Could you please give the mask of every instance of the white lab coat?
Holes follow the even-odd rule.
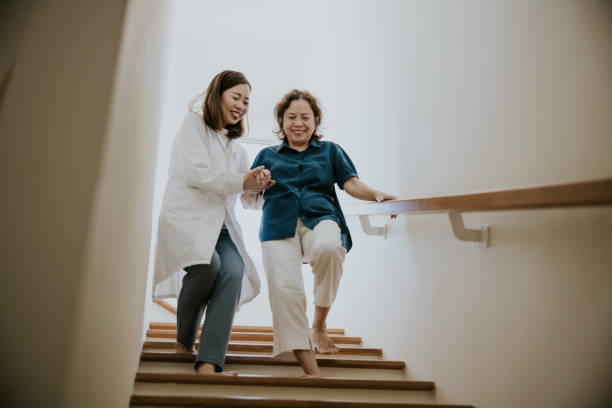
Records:
[[[224,223],[244,263],[244,274],[239,305],[251,300],[259,293],[260,283],[255,266],[247,252],[242,237],[242,232],[234,213],[237,195],[243,192],[244,175],[250,169],[246,151],[238,141],[227,138],[226,131],[216,131],[205,125],[200,114],[188,113],[173,143],[170,161],[169,176],[160,214],[154,272],[154,298],[178,297],[184,268],[191,265],[210,263],[221,228]]]

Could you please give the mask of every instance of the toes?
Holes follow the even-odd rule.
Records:
[[[320,354],[332,354],[334,353],[333,349],[331,349],[327,347],[317,347],[319,348],[315,348],[315,351]]]

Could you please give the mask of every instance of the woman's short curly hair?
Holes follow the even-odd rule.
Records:
[[[322,119],[322,110],[318,101],[312,94],[305,90],[294,89],[286,94],[277,104],[274,109],[274,112],[278,126],[278,129],[273,132],[278,136],[280,140],[284,141],[286,140],[286,136],[283,130],[283,120],[284,114],[294,100],[302,99],[309,103],[314,115],[315,126],[315,130],[312,137],[313,138],[318,141],[324,136],[318,132]]]

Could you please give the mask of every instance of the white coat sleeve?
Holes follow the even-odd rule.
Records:
[[[174,143],[171,167],[186,181],[189,186],[222,195],[237,194],[243,192],[244,173],[225,170],[217,170],[212,168],[209,152],[203,140],[206,136],[203,122],[197,115],[189,114],[184,120]]]
[[[256,192],[246,191],[241,194],[241,201],[243,208],[248,209],[253,209],[257,210],[263,207],[263,200],[261,192]],[[241,145],[241,164],[240,169],[246,174],[250,169],[248,157],[245,149]]]

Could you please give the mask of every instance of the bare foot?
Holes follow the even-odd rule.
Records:
[[[339,352],[339,350],[328,335],[325,329],[319,330],[313,329],[313,341],[315,349],[318,353],[325,354],[335,354]]]
[[[313,322],[313,341],[315,350],[322,354],[337,354],[340,350],[335,345],[326,332],[326,318],[330,310],[329,306],[315,306],[315,316]]]
[[[176,344],[175,342],[175,351],[176,353],[187,354],[193,354],[194,352],[193,346],[191,349],[190,349],[186,347],[182,344],[177,342]]]
[[[321,377],[320,373],[319,375],[307,374],[303,374],[299,377],[302,378],[319,378]]]
[[[201,375],[218,375],[235,376],[239,375],[237,371],[221,372],[216,372],[216,369],[214,364],[209,363],[205,362],[205,363],[200,364],[197,370],[196,369],[196,374]]]
[[[300,377],[305,378],[321,377],[319,368],[316,360],[316,356],[313,350],[307,349],[309,350],[293,350],[294,354],[299,362],[300,362],[305,373]]]

